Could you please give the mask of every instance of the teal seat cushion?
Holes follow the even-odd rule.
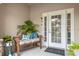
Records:
[[[29,40],[30,35],[22,35],[22,40]]]
[[[38,37],[38,34],[35,32],[31,33],[33,34],[23,35],[22,36],[22,40],[31,40]]]

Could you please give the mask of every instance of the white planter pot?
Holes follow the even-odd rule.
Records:
[[[9,43],[6,43],[7,48],[8,46],[12,46],[12,42],[7,42]]]
[[[7,48],[9,45],[9,43],[6,43]]]
[[[75,56],[79,56],[79,50],[74,50]]]

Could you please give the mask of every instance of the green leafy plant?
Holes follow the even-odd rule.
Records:
[[[12,41],[12,40],[11,36],[7,35],[3,37],[4,41],[7,43],[11,41]]]
[[[36,27],[37,27],[39,26],[35,24],[30,20],[26,20],[28,21],[25,21],[23,25],[19,25],[18,27],[18,31],[17,34],[28,34],[33,32],[37,32],[38,31]]]
[[[78,42],[74,42],[69,46],[68,47],[68,55],[75,55],[74,49],[75,50],[79,50],[79,43]]]

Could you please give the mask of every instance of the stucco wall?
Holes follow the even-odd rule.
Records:
[[[0,21],[2,24],[0,28],[2,29],[1,33],[2,32],[1,36],[8,35],[8,34],[11,35],[15,36],[17,31],[17,25],[22,24],[24,21],[29,19],[29,7],[25,4],[2,4],[1,7],[2,11],[0,15],[2,15],[1,18],[3,19],[0,19],[2,21]]]
[[[74,27],[75,31],[75,35],[74,33],[75,37],[75,40],[78,41],[79,41],[79,7],[78,5],[75,9],[75,20],[74,18],[75,22],[74,20],[75,25],[74,23],[75,29]]]

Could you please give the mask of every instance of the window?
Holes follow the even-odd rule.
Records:
[[[47,17],[44,17],[44,31],[45,41],[47,41]]]
[[[70,44],[71,42],[71,14],[69,12],[67,15],[67,43]]]

